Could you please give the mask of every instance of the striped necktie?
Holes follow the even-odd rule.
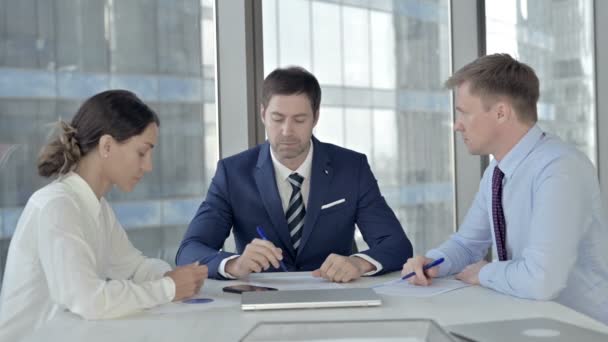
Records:
[[[287,179],[292,187],[292,192],[286,213],[286,217],[290,234],[291,241],[296,252],[301,242],[302,232],[302,228],[304,224],[305,212],[304,202],[301,191],[301,188],[304,178],[296,173],[292,173]]]
[[[506,223],[502,203],[502,184],[504,176],[504,173],[496,166],[494,170],[492,181],[492,215],[493,219],[497,250],[499,261],[503,261],[507,260],[506,239]]]

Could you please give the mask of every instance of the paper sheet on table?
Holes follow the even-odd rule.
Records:
[[[299,290],[322,289],[326,289],[343,288],[343,286],[336,283],[330,282],[322,278],[317,278],[312,276],[311,272],[274,272],[270,273],[258,273],[250,274],[247,283],[253,285],[277,288],[279,290]]]
[[[160,315],[182,313],[209,310],[209,309],[227,307],[232,306],[236,306],[240,305],[240,298],[232,300],[217,298],[213,298],[213,301],[209,303],[200,303],[190,304],[178,302],[174,302],[165,304],[157,307],[151,308],[143,312]],[[204,298],[210,298],[209,296]]]
[[[398,279],[374,286],[373,288],[377,293],[381,294],[399,296],[422,297],[428,297],[433,296],[458,289],[470,286],[469,284],[452,278],[433,278],[431,286],[418,286],[410,284],[407,280]]]

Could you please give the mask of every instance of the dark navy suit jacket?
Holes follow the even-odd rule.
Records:
[[[297,252],[292,246],[285,216],[276,183],[269,142],[264,143],[239,154],[220,160],[207,195],[190,224],[176,256],[176,264],[182,265],[198,261],[208,265],[210,278],[223,279],[217,268],[223,259],[235,254],[220,250],[232,228],[238,253],[242,253],[246,245],[258,237],[255,226],[262,226],[269,240],[283,251],[283,260],[289,271],[311,271],[320,267],[329,254],[334,253],[346,256],[353,254],[354,231],[356,223],[370,249],[362,252],[382,264],[383,268],[380,274],[400,269],[406,260],[412,256],[412,247],[399,222],[381,194],[365,155],[333,145],[320,142],[313,137],[314,148],[309,193],[302,239]],[[322,205],[337,201],[345,198],[343,203],[321,210]],[[270,271],[278,271],[271,266]]]

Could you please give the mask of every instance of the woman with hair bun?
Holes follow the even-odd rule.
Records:
[[[57,311],[66,309],[86,319],[105,319],[118,317],[162,304],[187,298],[197,294],[207,275],[207,267],[196,263],[172,269],[165,261],[145,257],[132,246],[104,196],[114,185],[123,191],[130,192],[146,173],[152,170],[152,151],[157,142],[159,123],[157,114],[132,93],[124,90],[110,90],[98,94],[86,100],[70,123],[59,121],[59,135],[42,148],[38,163],[38,173],[44,177],[57,177],[53,182],[34,193],[27,203],[19,220],[10,245],[0,300],[0,341],[17,341],[53,317]]]

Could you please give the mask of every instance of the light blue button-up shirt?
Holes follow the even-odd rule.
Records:
[[[565,143],[555,136],[545,133],[535,124],[500,162],[493,160],[485,171],[480,184],[480,189],[459,230],[438,248],[428,251],[427,257],[434,258],[445,257],[446,261],[439,267],[440,276],[458,273],[466,266],[481,260],[491,245],[493,254],[497,256],[492,215],[492,174],[497,165],[504,173],[502,202],[506,221],[506,244],[508,260],[502,261],[495,260],[482,268],[479,274],[480,283],[484,286],[506,294],[529,299],[554,300],[608,324],[608,227],[595,168],[586,156],[574,147]]]

